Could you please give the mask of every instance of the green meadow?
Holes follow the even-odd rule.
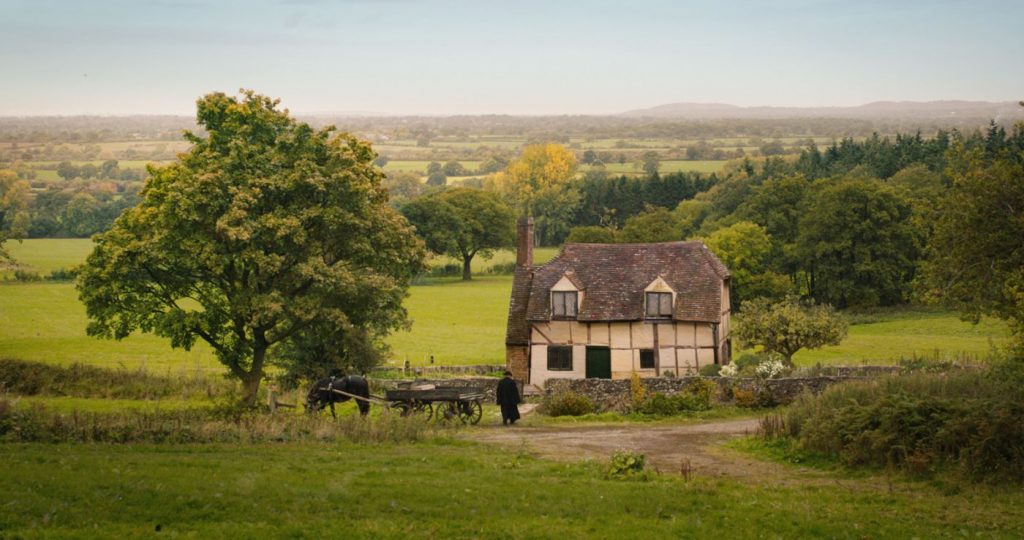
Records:
[[[809,478],[797,470],[788,482],[653,474],[637,480],[606,479],[601,462],[565,463],[543,460],[501,448],[448,439],[403,444],[301,443],[219,444],[202,445],[6,444],[0,486],[6,502],[0,506],[0,537],[138,538],[165,535],[198,538],[258,538],[262,537],[329,538],[781,538],[1018,538],[1024,535],[1024,524],[1018,512],[1024,501],[1021,491],[967,485],[954,498],[934,485],[897,480],[861,479],[825,473]]]
[[[158,372],[221,370],[209,347],[200,343],[190,351],[172,349],[164,338],[139,334],[120,342],[92,338],[85,334],[87,319],[71,282],[16,283],[11,281],[0,283],[0,356],[63,364],[79,362],[108,367],[141,367]],[[456,278],[425,278],[412,287],[405,305],[413,322],[411,330],[394,333],[389,339],[393,365],[401,365],[407,358],[411,365],[426,365],[432,355],[436,364],[502,364],[504,360],[504,336],[511,283],[511,276],[482,274],[490,266],[514,261],[514,254],[505,250],[489,260],[474,260],[475,280],[466,283]],[[796,354],[797,365],[834,365],[870,363],[890,363],[902,357],[923,356],[935,357],[982,356],[1008,339],[1009,331],[1004,323],[986,318],[978,326],[962,321],[953,313],[924,309],[881,310],[870,317],[854,317],[863,321],[850,327],[849,336],[840,345]],[[28,240],[8,243],[11,253],[28,269],[43,273],[81,263],[91,248],[89,240]],[[540,248],[536,254],[536,262],[546,262],[558,252],[555,248]],[[456,262],[443,256],[431,262],[436,265]]]

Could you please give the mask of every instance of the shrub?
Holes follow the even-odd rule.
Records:
[[[774,355],[769,355],[768,357],[757,365],[754,370],[755,376],[762,379],[772,379],[781,377],[789,371],[783,362]]]
[[[617,451],[612,454],[606,475],[609,479],[629,479],[633,478],[648,479],[644,471],[645,465],[645,455],[630,451]]]
[[[738,376],[738,370],[735,364],[732,363],[721,367],[718,373],[719,376],[724,377],[732,378]]]
[[[711,408],[711,399],[718,387],[714,382],[698,378],[689,382],[684,390],[671,396],[660,393],[653,393],[638,409],[640,413],[660,416],[668,416],[690,412],[707,410]]]
[[[572,391],[564,391],[555,393],[545,397],[541,405],[540,409],[542,413],[553,417],[562,416],[579,416],[595,412],[596,409],[593,403],[588,397]]]
[[[60,268],[50,272],[47,279],[53,281],[71,281],[75,279],[78,272],[74,269],[70,269]]]
[[[973,479],[1011,480],[1024,481],[1024,390],[1017,380],[998,369],[987,372],[976,369],[940,373],[920,373],[833,386],[818,396],[802,396],[791,407],[786,417],[787,431],[807,449],[828,454],[851,466],[895,467],[914,474],[929,474],[947,467],[953,467]]]
[[[647,398],[647,391],[638,373],[634,371],[631,376],[630,385],[630,390],[631,410],[636,411],[641,409]]]
[[[487,268],[484,273],[491,275],[511,275],[515,273],[516,263],[514,262],[501,263],[497,263]]]
[[[435,266],[431,267],[427,274],[430,277],[445,277],[462,276],[462,267],[460,264],[448,263],[441,266]]]
[[[732,393],[733,400],[738,407],[751,408],[755,407],[757,403],[757,399],[755,391],[741,388],[733,388]]]
[[[746,368],[750,367],[751,368],[755,367],[762,361],[762,357],[755,353],[745,352],[736,357],[731,364],[735,366],[737,370],[742,371]]]
[[[709,364],[704,366],[702,366],[698,371],[698,375],[706,377],[712,377],[719,376],[723,367],[718,364]]]
[[[39,273],[31,271],[21,270],[16,270],[14,273],[14,277],[16,281],[23,282],[37,282],[43,279]]]

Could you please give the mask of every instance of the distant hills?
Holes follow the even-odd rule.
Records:
[[[844,107],[778,107],[764,106],[746,107],[716,103],[674,103],[627,111],[618,115],[622,117],[676,119],[770,119],[793,118],[910,119],[948,119],[985,118],[999,121],[1017,119],[1024,120],[1024,109],[1017,102],[949,101],[916,102],[912,101],[879,101],[858,106]]]

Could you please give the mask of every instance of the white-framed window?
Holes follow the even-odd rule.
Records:
[[[577,298],[578,293],[575,291],[552,291],[551,295],[552,309],[552,317],[558,319],[574,319],[578,316],[577,305]]]
[[[647,292],[645,300],[646,310],[646,318],[651,319],[664,319],[671,318],[673,312],[672,299],[672,293],[668,292]]]

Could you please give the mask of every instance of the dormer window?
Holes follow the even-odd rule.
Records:
[[[576,291],[552,291],[551,295],[552,307],[552,317],[558,319],[575,319],[577,316],[577,308],[578,304]]]
[[[651,319],[666,319],[671,318],[673,312],[672,299],[672,292],[646,292],[646,318]]]

